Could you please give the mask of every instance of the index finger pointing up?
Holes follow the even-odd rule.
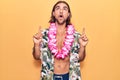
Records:
[[[82,33],[83,34],[85,34],[85,28],[84,26]]]
[[[40,25],[39,28],[38,33],[42,34],[41,33],[41,30],[42,32],[41,27]]]

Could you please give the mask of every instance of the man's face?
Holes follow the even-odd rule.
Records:
[[[67,5],[63,3],[58,3],[60,4],[57,4],[53,13],[53,15],[58,23],[59,24],[64,24],[65,23],[67,19],[70,14],[68,11],[68,6]]]

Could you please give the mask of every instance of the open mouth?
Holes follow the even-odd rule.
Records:
[[[59,15],[60,18],[63,18],[63,15]]]

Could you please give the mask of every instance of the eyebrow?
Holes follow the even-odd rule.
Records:
[[[61,7],[57,5],[55,8],[55,9]]]
[[[66,6],[62,7],[68,9],[68,7]]]
[[[60,7],[58,4],[55,8],[55,9]],[[67,8],[69,7],[65,6],[62,8],[66,8],[69,9]]]

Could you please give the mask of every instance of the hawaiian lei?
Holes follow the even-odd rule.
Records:
[[[56,23],[51,23],[50,26],[48,34],[49,41],[48,42],[48,46],[51,52],[54,56],[55,57],[58,59],[63,59],[69,55],[69,52],[71,48],[72,44],[74,40],[74,35],[73,35],[75,31],[73,25],[68,25],[66,31],[67,29],[66,34],[65,41],[63,43],[64,45],[60,51],[58,49],[56,43],[57,42],[56,37],[56,32],[57,34],[56,30],[57,32],[57,28],[55,24]]]

